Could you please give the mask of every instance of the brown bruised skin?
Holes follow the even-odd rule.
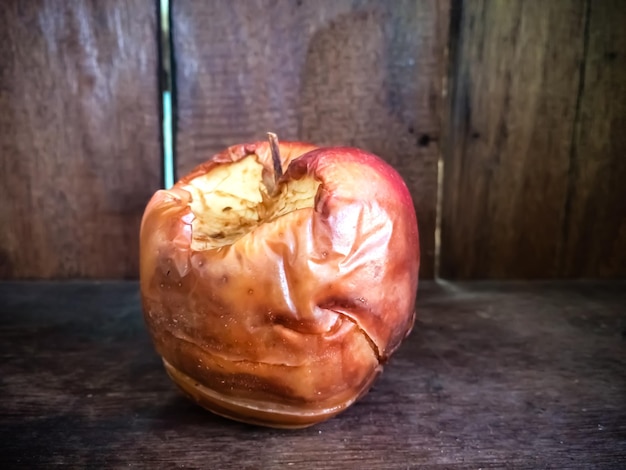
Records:
[[[168,191],[157,191],[147,207],[141,227],[141,288],[145,318],[154,342],[170,376],[186,394],[211,411],[241,421],[276,427],[304,427],[331,417],[345,409],[368,390],[386,360],[412,328],[419,259],[417,224],[409,192],[398,173],[377,157],[355,149],[332,148],[320,149],[301,143],[281,143],[280,150],[285,174],[274,189],[271,157],[268,143],[232,147],[200,166]]]

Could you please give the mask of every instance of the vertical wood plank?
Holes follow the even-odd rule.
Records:
[[[586,53],[582,68],[583,76],[579,94],[578,113],[569,172],[569,183],[566,204],[561,259],[561,275],[571,277],[626,277],[626,5],[620,0],[589,1]]]
[[[268,0],[195,2],[190,0],[177,0],[173,5],[173,27],[178,109],[177,142],[177,167],[180,175],[230,144],[265,138],[264,131],[273,130],[284,140],[307,140],[322,145],[342,144],[362,147],[383,157],[398,169],[409,185],[419,218],[422,250],[422,277],[433,277],[437,166],[440,137],[441,91],[448,20],[448,2],[431,0],[385,2],[381,0],[347,1],[305,0],[277,2]]]
[[[584,56],[587,13],[585,0],[565,0],[545,2],[475,0],[471,2],[455,2],[453,9],[453,33],[451,41],[452,61],[449,116],[446,133],[441,242],[441,276],[452,278],[529,278],[558,277],[562,275],[560,257],[570,164],[580,82],[580,66]]]
[[[136,277],[138,270],[138,228],[143,209],[152,192],[159,187],[160,152],[156,31],[156,4],[148,0],[77,0],[70,2],[47,0],[28,1],[10,0],[3,2],[0,13],[0,191],[0,278],[63,278],[72,277],[115,278]]]

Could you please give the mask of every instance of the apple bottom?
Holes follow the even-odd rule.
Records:
[[[325,346],[319,355],[312,356],[300,365],[289,366],[244,360],[231,360],[197,345],[197,339],[187,338],[180,333],[162,330],[154,339],[168,374],[183,392],[204,408],[224,417],[252,424],[283,428],[302,428],[330,418],[343,411],[367,392],[382,369],[366,337],[350,322],[346,320],[346,326],[341,330],[345,333],[328,339],[319,338],[320,343]]]
[[[375,373],[370,376],[360,393],[351,399],[333,407],[308,411],[304,411],[296,406],[269,404],[270,410],[261,408],[258,401],[241,399],[234,402],[232,398],[205,387],[170,364],[167,360],[163,359],[164,366],[169,376],[185,395],[202,407],[215,414],[229,419],[249,424],[285,429],[298,429],[308,427],[331,418],[340,413],[366,394],[382,369],[378,369]]]

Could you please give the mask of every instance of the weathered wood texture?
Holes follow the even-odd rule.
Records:
[[[562,0],[546,2],[478,1],[453,3],[451,34],[450,106],[445,135],[441,257],[441,275],[455,278],[626,277],[626,79],[626,9],[621,1]]]
[[[586,54],[583,62],[575,131],[568,178],[569,183],[564,216],[564,236],[561,256],[559,260],[561,273],[568,276],[602,277],[619,276],[626,277],[626,4],[619,0],[589,1],[586,35]]]
[[[301,468],[329,469],[486,468],[618,469],[626,466],[626,325],[624,316],[626,282],[607,283],[509,283],[422,284],[418,304],[418,320],[412,334],[400,348],[371,392],[345,413],[325,423],[300,431],[268,430],[231,422],[214,416],[181,397],[167,377],[143,326],[136,283],[0,283],[0,460],[4,468],[48,468],[55,463],[77,468],[195,468],[246,469]]]
[[[395,166],[407,181],[418,213],[422,250],[422,277],[433,277],[437,174],[440,136],[441,84],[445,67],[444,52],[447,39],[448,1],[423,0],[407,1],[296,0],[279,2],[267,0],[222,0],[207,2],[177,0],[172,7],[178,114],[177,137],[177,168],[180,175],[227,146],[252,140],[264,139],[266,130],[273,130],[284,140],[307,140],[323,145],[350,145],[364,148],[379,155]]]
[[[138,270],[138,231],[141,214],[150,194],[159,187],[160,163],[159,110],[155,3],[143,0],[113,1],[79,0],[68,2],[45,0],[30,1],[11,0],[2,2],[0,16],[0,278],[136,277]]]

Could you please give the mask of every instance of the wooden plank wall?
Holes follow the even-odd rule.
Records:
[[[582,72],[577,105],[578,109],[572,144],[562,242],[559,260],[560,275],[571,277],[626,277],[626,4],[620,0],[609,0],[597,1],[587,0],[585,57],[581,68]]]
[[[50,0],[6,0],[0,11],[0,278],[115,278],[136,277],[138,270],[138,233],[140,218],[148,199],[160,182],[160,136],[155,2],[145,0],[76,0],[69,2]]]
[[[177,167],[179,175],[230,144],[262,138],[270,128],[283,139],[302,139],[324,144],[348,144],[366,148],[388,160],[407,180],[419,215],[422,249],[422,278],[434,276],[438,161],[443,154],[444,170],[441,215],[440,275],[449,278],[625,277],[626,271],[626,10],[621,0],[496,1],[426,0],[217,0],[211,1],[177,0],[171,4],[178,108],[176,125]],[[158,72],[157,4],[151,0],[77,0],[73,2],[7,0],[0,14],[0,278],[135,278],[138,266],[137,231],[145,204],[160,182],[161,171]]]
[[[626,81],[626,8],[621,0],[494,1],[476,0],[452,2],[450,92],[446,120],[441,246],[441,276],[451,278],[626,277]]]
[[[408,1],[295,0],[278,2],[269,0],[217,0],[209,2],[178,0],[173,3],[173,31],[178,109],[177,140],[177,167],[180,175],[229,145],[265,138],[265,130],[273,130],[284,140],[305,140],[324,145],[338,144],[359,146],[380,155],[397,168],[407,181],[418,213],[422,251],[421,277],[433,277],[434,268],[437,180],[442,104],[441,91],[449,16],[447,1],[430,0]]]

